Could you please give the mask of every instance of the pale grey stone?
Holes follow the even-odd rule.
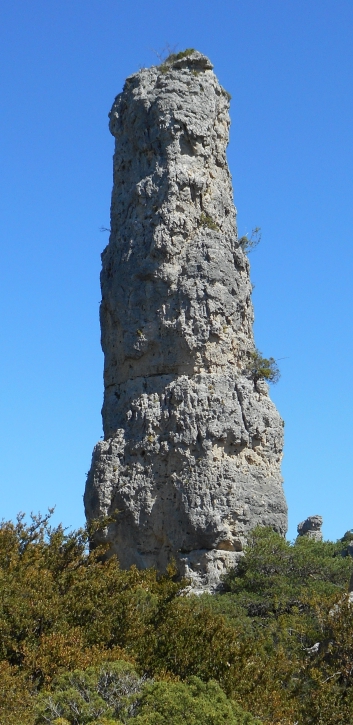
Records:
[[[110,113],[110,129],[116,140],[110,241],[103,253],[101,321],[105,389],[103,411],[104,438],[95,448],[86,486],[85,503],[87,519],[118,511],[116,523],[109,526],[104,535],[123,566],[156,567],[162,571],[173,557],[181,574],[187,574],[197,587],[216,587],[223,573],[239,559],[248,531],[257,524],[269,525],[284,535],[288,522],[280,469],[283,443],[283,422],[270,399],[266,382],[253,382],[244,371],[247,353],[253,350],[253,312],[248,260],[238,242],[231,179],[226,159],[229,130],[229,97],[214,75],[210,61],[198,52],[168,64],[141,70],[127,79],[123,92],[117,96]]]
[[[322,517],[318,515],[314,515],[309,517],[304,521],[298,524],[297,529],[299,536],[306,536],[306,537],[316,541],[321,541],[323,537],[321,530],[322,525],[323,521]]]
[[[316,642],[312,647],[306,648],[305,649],[306,653],[310,656],[314,656],[318,654],[320,650],[321,644],[321,642]]]

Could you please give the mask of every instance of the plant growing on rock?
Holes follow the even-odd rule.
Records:
[[[168,55],[165,61],[171,63],[182,58],[187,56],[195,52],[195,48],[188,48],[183,51],[178,51],[180,52],[176,53],[173,52]]]
[[[158,54],[162,61],[163,62],[159,65],[159,69],[162,73],[166,73],[171,65],[176,61],[181,59],[195,52],[195,48],[188,48],[183,51],[177,53],[173,52],[169,52],[169,54],[162,60],[162,54]],[[167,52],[170,50],[167,46]]]
[[[242,247],[243,251],[247,253],[251,251],[260,243],[261,239],[261,227],[255,227],[252,231],[250,237],[247,235],[240,237],[238,241],[240,246]]]
[[[203,212],[200,216],[200,225],[208,228],[215,231],[219,231],[219,227],[214,221],[211,216]]]
[[[261,352],[257,349],[256,349],[248,354],[248,359],[245,366],[244,372],[253,380],[255,384],[260,380],[264,380],[274,384],[277,383],[280,378],[280,372],[276,360],[272,357],[267,358],[263,357]]]

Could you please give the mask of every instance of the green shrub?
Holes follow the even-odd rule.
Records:
[[[189,55],[195,52],[195,48],[188,48],[183,51],[181,51],[177,53],[170,53],[167,57],[165,61],[165,63],[172,63]]]
[[[34,695],[32,683],[19,668],[11,667],[6,660],[0,663],[0,725],[33,725],[33,709]]]
[[[275,359],[272,357],[268,358],[264,358],[258,349],[248,353],[248,359],[244,369],[245,374],[249,376],[255,383],[260,380],[264,380],[273,383],[277,383],[280,377],[280,372]]]
[[[50,691],[41,693],[37,699],[35,725],[57,725],[61,721],[70,725],[101,725],[121,721],[135,725],[197,725],[202,724],[217,725],[260,725],[259,721],[255,719],[234,702],[228,699],[217,683],[213,681],[205,683],[195,676],[185,683],[180,682],[162,681],[152,683],[144,682],[124,661],[66,674],[55,679]]]
[[[187,56],[196,51],[194,48],[188,48],[183,51],[176,53],[173,52],[168,55],[158,67],[159,71],[164,74],[168,72],[174,62]]]
[[[201,226],[207,227],[208,228],[212,230],[219,231],[219,227],[213,220],[211,216],[203,212],[204,213],[201,213],[199,221]]]
[[[182,582],[175,584],[173,572],[161,578],[155,570],[139,571],[134,567],[127,571],[121,570],[115,556],[106,561],[102,560],[103,548],[87,550],[91,533],[87,528],[66,534],[62,527],[50,528],[47,518],[35,517],[28,527],[19,519],[16,525],[5,521],[0,526],[0,659],[5,660],[12,666],[17,666],[40,686],[51,680],[59,672],[88,666],[104,660],[121,658],[122,650],[126,650],[124,658],[128,658],[136,640],[143,637],[152,620],[183,586]]]
[[[96,703],[103,709],[97,721],[81,701],[83,716],[98,725],[137,720],[135,725],[164,723],[170,702],[186,687],[196,687],[193,677],[198,677],[205,685],[214,679],[223,691],[218,709],[233,707],[231,700],[269,725],[292,725],[297,721],[304,725],[347,725],[353,705],[353,608],[346,595],[352,560],[346,555],[347,539],[336,542],[316,542],[300,536],[293,545],[270,529],[253,530],[237,570],[227,574],[224,594],[180,597],[185,582],[176,582],[173,568],[163,577],[153,571],[121,570],[115,558],[102,560],[104,549],[87,550],[92,531],[80,530],[67,535],[61,526],[51,530],[47,518],[34,517],[31,524],[4,522],[0,525],[0,725],[34,725],[35,717],[43,719],[43,709],[50,695],[55,705],[62,703],[72,685],[77,692],[77,678],[95,690]],[[115,708],[97,692],[97,682],[105,667],[121,682],[124,675],[142,691],[122,694]],[[217,707],[209,701],[212,695],[199,687],[188,691],[194,707],[207,708],[218,717]],[[52,725],[73,725],[70,711],[63,709],[51,712]],[[141,683],[141,677],[158,679],[153,684]],[[176,718],[181,716],[177,706],[172,706]],[[204,713],[193,721],[203,723]],[[33,710],[37,699],[37,715]]]
[[[91,667],[83,671],[78,670],[58,676],[54,680],[50,691],[42,691],[37,699],[35,725],[57,725],[57,718],[62,718],[72,725],[84,725],[103,719],[116,721],[122,712],[127,716],[131,716],[136,709],[136,700],[141,690],[143,679],[139,677],[131,665],[123,661],[118,661],[114,663],[106,663],[96,667]]]
[[[292,545],[279,534],[267,527],[257,527],[249,534],[245,555],[240,561],[237,569],[229,572],[225,579],[225,589],[238,595],[245,606],[249,606],[250,610],[262,613],[288,610],[291,606],[303,606],[310,596],[319,595],[323,597],[331,597],[346,591],[352,566],[351,560],[340,555],[344,548],[344,542],[318,542],[303,536],[298,538]]]
[[[261,228],[257,227],[252,230],[250,237],[247,235],[242,236],[238,241],[239,245],[243,250],[243,251],[247,253],[251,251],[260,243],[261,239],[261,232],[260,234]]]
[[[138,709],[138,714],[129,721],[132,725],[223,725],[260,725],[260,721],[254,718],[235,703],[227,698],[217,683],[213,681],[205,683],[196,677],[192,677],[187,683],[177,682],[158,682],[144,686]]]

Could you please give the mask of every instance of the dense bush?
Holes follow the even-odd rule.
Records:
[[[139,710],[123,711],[105,709],[99,717],[118,720],[129,717],[131,722],[163,724],[168,713],[170,723],[179,723],[181,716],[176,701],[191,698],[189,723],[217,722],[218,712],[210,693],[217,693],[219,713],[226,708],[242,721],[234,703],[269,724],[292,725],[297,721],[304,725],[345,725],[353,719],[353,610],[346,595],[353,559],[344,555],[348,542],[313,542],[303,536],[291,545],[270,529],[258,529],[252,533],[244,556],[236,572],[230,572],[224,581],[225,592],[216,596],[182,596],[185,583],[176,581],[173,567],[161,578],[154,571],[120,570],[115,557],[104,560],[103,549],[88,550],[91,532],[84,530],[66,534],[62,527],[51,528],[49,519],[37,517],[27,526],[21,518],[16,523],[4,522],[0,528],[0,725],[33,725],[48,694],[55,699],[77,675],[97,684],[97,673],[108,667],[133,688],[141,689]],[[70,721],[69,712],[64,709],[58,716]],[[210,707],[214,715],[197,714]],[[131,691],[118,697],[133,697]],[[231,723],[231,714],[223,720]]]
[[[131,664],[123,661],[105,663],[97,667],[90,667],[85,670],[75,670],[58,676],[54,679],[51,689],[42,691],[37,698],[35,707],[36,715],[35,721],[37,725],[54,725],[58,717],[62,718],[72,725],[83,725],[94,722],[102,718],[118,720],[121,713],[125,718],[134,715],[137,707],[137,699],[141,692],[143,681],[137,674]]]
[[[116,662],[63,675],[56,678],[50,691],[44,691],[38,696],[35,708],[36,712],[35,725],[57,725],[59,720],[62,725],[104,725],[123,722],[129,725],[196,725],[201,722],[213,725],[260,725],[260,722],[244,711],[239,705],[228,699],[217,683],[213,681],[205,683],[195,676],[185,683],[168,681],[152,682],[144,682],[131,667],[124,662]]]
[[[293,606],[303,607],[305,602],[313,595],[329,596],[340,590],[345,591],[353,563],[351,559],[342,556],[346,547],[346,542],[341,540],[335,544],[331,542],[318,542],[305,536],[298,537],[293,545],[270,529],[258,527],[249,535],[246,556],[240,561],[237,571],[230,572],[225,579],[225,588],[237,595],[238,599],[251,611],[268,612],[288,611]]]

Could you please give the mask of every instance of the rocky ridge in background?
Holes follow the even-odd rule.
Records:
[[[163,65],[142,70],[127,79],[122,93],[117,96],[110,114],[110,129],[116,140],[110,241],[103,253],[101,319],[105,393],[103,409],[104,440],[95,447],[86,486],[85,505],[88,520],[118,511],[116,522],[108,526],[105,537],[123,566],[156,567],[162,571],[173,557],[181,574],[190,577],[195,587],[216,588],[225,569],[235,564],[241,554],[248,530],[258,524],[269,525],[284,535],[288,523],[280,469],[283,441],[283,423],[268,394],[267,383],[253,380],[246,371],[247,356],[255,349],[252,330],[253,316],[248,259],[237,239],[236,216],[226,154],[229,132],[229,96],[219,83],[206,56],[192,51],[170,57]]]

